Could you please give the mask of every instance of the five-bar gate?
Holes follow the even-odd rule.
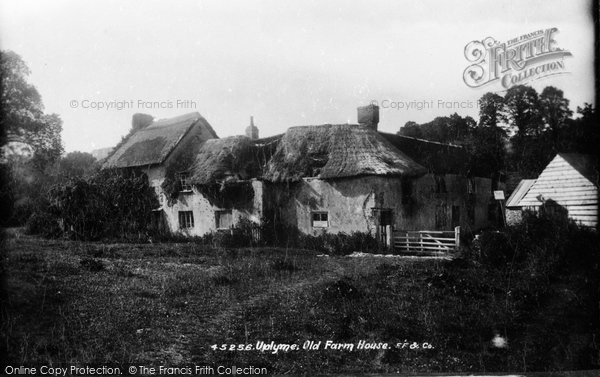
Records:
[[[408,231],[404,230],[398,231],[394,231],[393,246],[397,251],[411,253],[419,253],[444,254],[456,251],[460,245],[460,227],[458,226],[452,231]]]

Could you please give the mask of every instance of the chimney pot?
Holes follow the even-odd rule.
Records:
[[[141,113],[137,113],[132,116],[132,127],[134,130],[138,130],[146,127],[152,123],[154,119],[152,115]]]
[[[372,104],[360,107],[357,108],[358,122],[360,124],[371,128],[377,131],[378,127],[379,119],[379,106]]]
[[[253,116],[251,116],[250,119],[250,124],[245,130],[246,136],[253,140],[258,139],[259,137],[259,132],[258,128],[254,125]]]

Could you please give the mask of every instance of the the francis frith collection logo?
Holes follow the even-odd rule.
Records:
[[[558,47],[554,37],[558,31],[557,27],[543,30],[539,30],[519,36],[505,42],[500,42],[489,36],[481,41],[475,40],[466,45],[464,52],[465,57],[471,64],[464,70],[463,79],[467,86],[475,88],[494,83],[499,82],[505,89],[549,76],[568,73],[565,67],[564,58],[572,56],[571,52]]]

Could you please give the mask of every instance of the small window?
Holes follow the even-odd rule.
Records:
[[[329,226],[328,217],[328,213],[326,212],[313,212],[312,215],[312,227],[319,228],[325,228]]]
[[[194,227],[194,223],[193,212],[191,211],[179,211],[179,225],[181,229],[185,229],[192,228]]]
[[[229,209],[228,211],[215,211],[216,227],[218,229],[228,229],[232,227],[233,225],[232,213]]]
[[[181,188],[181,192],[190,192],[192,191],[191,178],[189,173],[187,172],[181,172],[180,174],[179,172],[179,177]]]

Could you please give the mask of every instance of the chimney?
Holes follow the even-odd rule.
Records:
[[[147,114],[139,113],[137,113],[132,116],[132,127],[134,130],[138,130],[146,127],[152,123],[154,119],[151,115]]]
[[[259,137],[259,132],[258,128],[254,125],[253,118],[253,116],[251,116],[250,119],[250,124],[245,130],[245,132],[246,136],[253,140],[258,139]]]
[[[361,125],[367,126],[377,131],[378,127],[379,119],[379,106],[372,104],[366,106],[358,107],[357,111],[358,113],[358,123]]]

